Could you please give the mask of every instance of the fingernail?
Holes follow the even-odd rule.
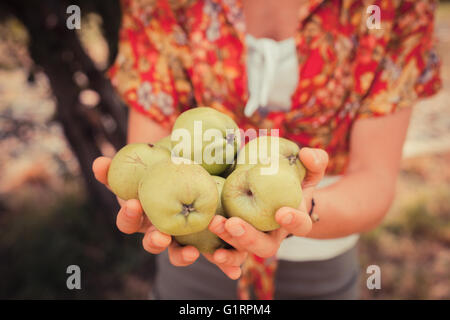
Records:
[[[195,260],[196,256],[196,254],[194,252],[190,251],[183,251],[183,258],[187,261],[191,261]]]
[[[320,162],[321,155],[320,157],[319,151],[315,150],[313,152],[313,157],[315,164],[319,164]]]
[[[225,223],[222,221],[220,221],[220,222],[213,225],[213,230],[214,228],[215,232],[219,233],[223,233],[225,231],[224,226]]]
[[[233,279],[237,279],[240,278],[241,274],[241,270],[239,269],[235,271],[233,271],[231,276]]]
[[[286,213],[282,219],[282,224],[286,225],[291,223],[293,219],[293,217],[292,213],[287,213],[287,215]]]
[[[127,206],[125,208],[125,214],[130,218],[135,218],[137,216],[137,212],[133,210]]]
[[[230,232],[232,236],[238,237],[243,235],[245,232],[244,228],[240,225],[234,225],[230,227],[228,231]]]
[[[223,253],[217,253],[215,257],[215,260],[220,263],[221,263],[225,262],[226,258],[226,255]]]
[[[154,232],[153,231],[150,235],[151,242],[154,246],[161,247],[162,247],[160,243],[157,242],[159,242],[158,235]]]

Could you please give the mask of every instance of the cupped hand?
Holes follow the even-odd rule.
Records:
[[[282,207],[276,212],[275,219],[281,227],[268,233],[262,232],[258,230],[242,219],[237,217],[232,217],[228,219],[221,216],[215,216],[208,228],[225,241],[240,251],[249,252],[261,257],[267,258],[275,255],[279,248],[284,238],[291,234],[295,236],[306,236],[312,228],[312,221],[308,213],[314,191],[317,185],[323,177],[328,163],[328,155],[323,149],[302,148],[299,153],[300,160],[304,165],[306,169],[306,175],[304,181],[302,182],[303,198],[299,208]]]
[[[117,215],[116,224],[119,230],[126,234],[143,233],[144,235],[142,242],[144,249],[150,253],[155,254],[159,254],[168,248],[169,258],[171,263],[176,266],[187,266],[195,262],[201,253],[193,246],[181,246],[172,240],[171,236],[159,231],[151,223],[145,214],[138,199],[125,200],[117,198],[121,207]],[[240,265],[243,263],[247,254],[243,252],[239,252],[235,250],[219,249],[212,254],[203,255],[211,262],[215,264],[231,279],[236,279],[240,277],[241,273]],[[92,169],[97,180],[109,189],[107,181],[107,175],[111,161],[111,159],[106,157],[98,157],[93,164]]]

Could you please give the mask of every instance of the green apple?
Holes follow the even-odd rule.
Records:
[[[145,174],[146,170],[152,166],[152,165],[161,161],[170,159],[170,151],[164,148],[152,144],[138,143],[129,144],[120,149],[113,158],[108,171],[107,180],[112,192],[120,198],[126,200],[138,198],[138,186],[141,179]]]
[[[170,135],[161,139],[155,143],[155,145],[163,147],[170,151],[172,148]]]
[[[234,161],[233,164],[232,164],[229,166],[227,168],[224,172],[222,172],[220,176],[224,178],[226,178],[235,170],[236,166],[236,161]]]
[[[212,254],[216,250],[225,246],[226,244],[223,240],[213,233],[207,228],[196,233],[180,236],[174,236],[175,240],[182,245],[191,245],[197,248],[200,252],[204,253],[208,253]],[[213,176],[214,181],[215,180],[220,197],[225,179],[221,177],[217,176]],[[215,214],[218,215],[226,216],[219,198],[219,204],[216,210]]]
[[[306,172],[304,167],[299,158],[299,152],[300,150],[297,144],[287,139],[273,136],[261,136],[254,139],[247,143],[239,153],[236,162],[237,162],[236,169],[248,168],[256,164],[266,164],[271,163],[275,165],[275,159],[280,163],[284,163],[295,169],[301,181],[303,181]],[[278,160],[274,158],[278,156]]]
[[[212,108],[206,107],[197,107],[183,112],[176,120],[174,124],[171,136],[172,150],[177,156],[188,158],[203,166],[211,175],[219,175],[227,169],[233,162],[240,146],[240,138],[239,129],[236,123],[228,116]]]
[[[156,228],[163,232],[174,236],[190,234],[204,230],[208,225],[212,219],[219,204],[219,195],[217,189],[216,183],[206,170],[198,164],[185,162],[175,161],[173,159],[155,164],[148,170],[145,176],[141,181],[138,190],[139,199],[143,209],[149,219]]]
[[[231,217],[239,217],[251,224],[260,231],[270,231],[278,228],[279,226],[275,219],[275,214],[278,209],[285,206],[298,208],[302,200],[302,193],[301,182],[298,176],[294,174],[289,164],[285,162],[280,162],[276,171],[271,174],[264,174],[264,169],[268,169],[270,165],[260,164],[235,170],[226,180],[222,192],[221,200],[226,213]]]

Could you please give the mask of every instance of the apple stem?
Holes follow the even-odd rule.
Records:
[[[182,211],[180,213],[184,215],[186,217],[192,212],[195,210],[193,206],[193,204],[187,204],[189,205],[183,204]]]
[[[288,160],[290,165],[296,164],[295,163],[297,159],[297,156],[293,155],[291,155],[287,157]]]
[[[235,138],[235,134],[231,133],[232,134],[228,134],[225,139],[226,139],[228,145],[229,143],[230,145],[234,143]]]

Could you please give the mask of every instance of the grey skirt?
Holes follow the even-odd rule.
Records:
[[[330,260],[297,262],[283,260],[279,260],[275,280],[275,299],[358,299],[358,283],[359,265],[357,255],[357,246]],[[232,300],[237,299],[237,282],[228,278],[215,266],[201,256],[195,263],[187,267],[176,267],[171,265],[166,251],[157,256],[157,271],[151,299],[175,299],[198,300],[210,300],[217,299]]]

